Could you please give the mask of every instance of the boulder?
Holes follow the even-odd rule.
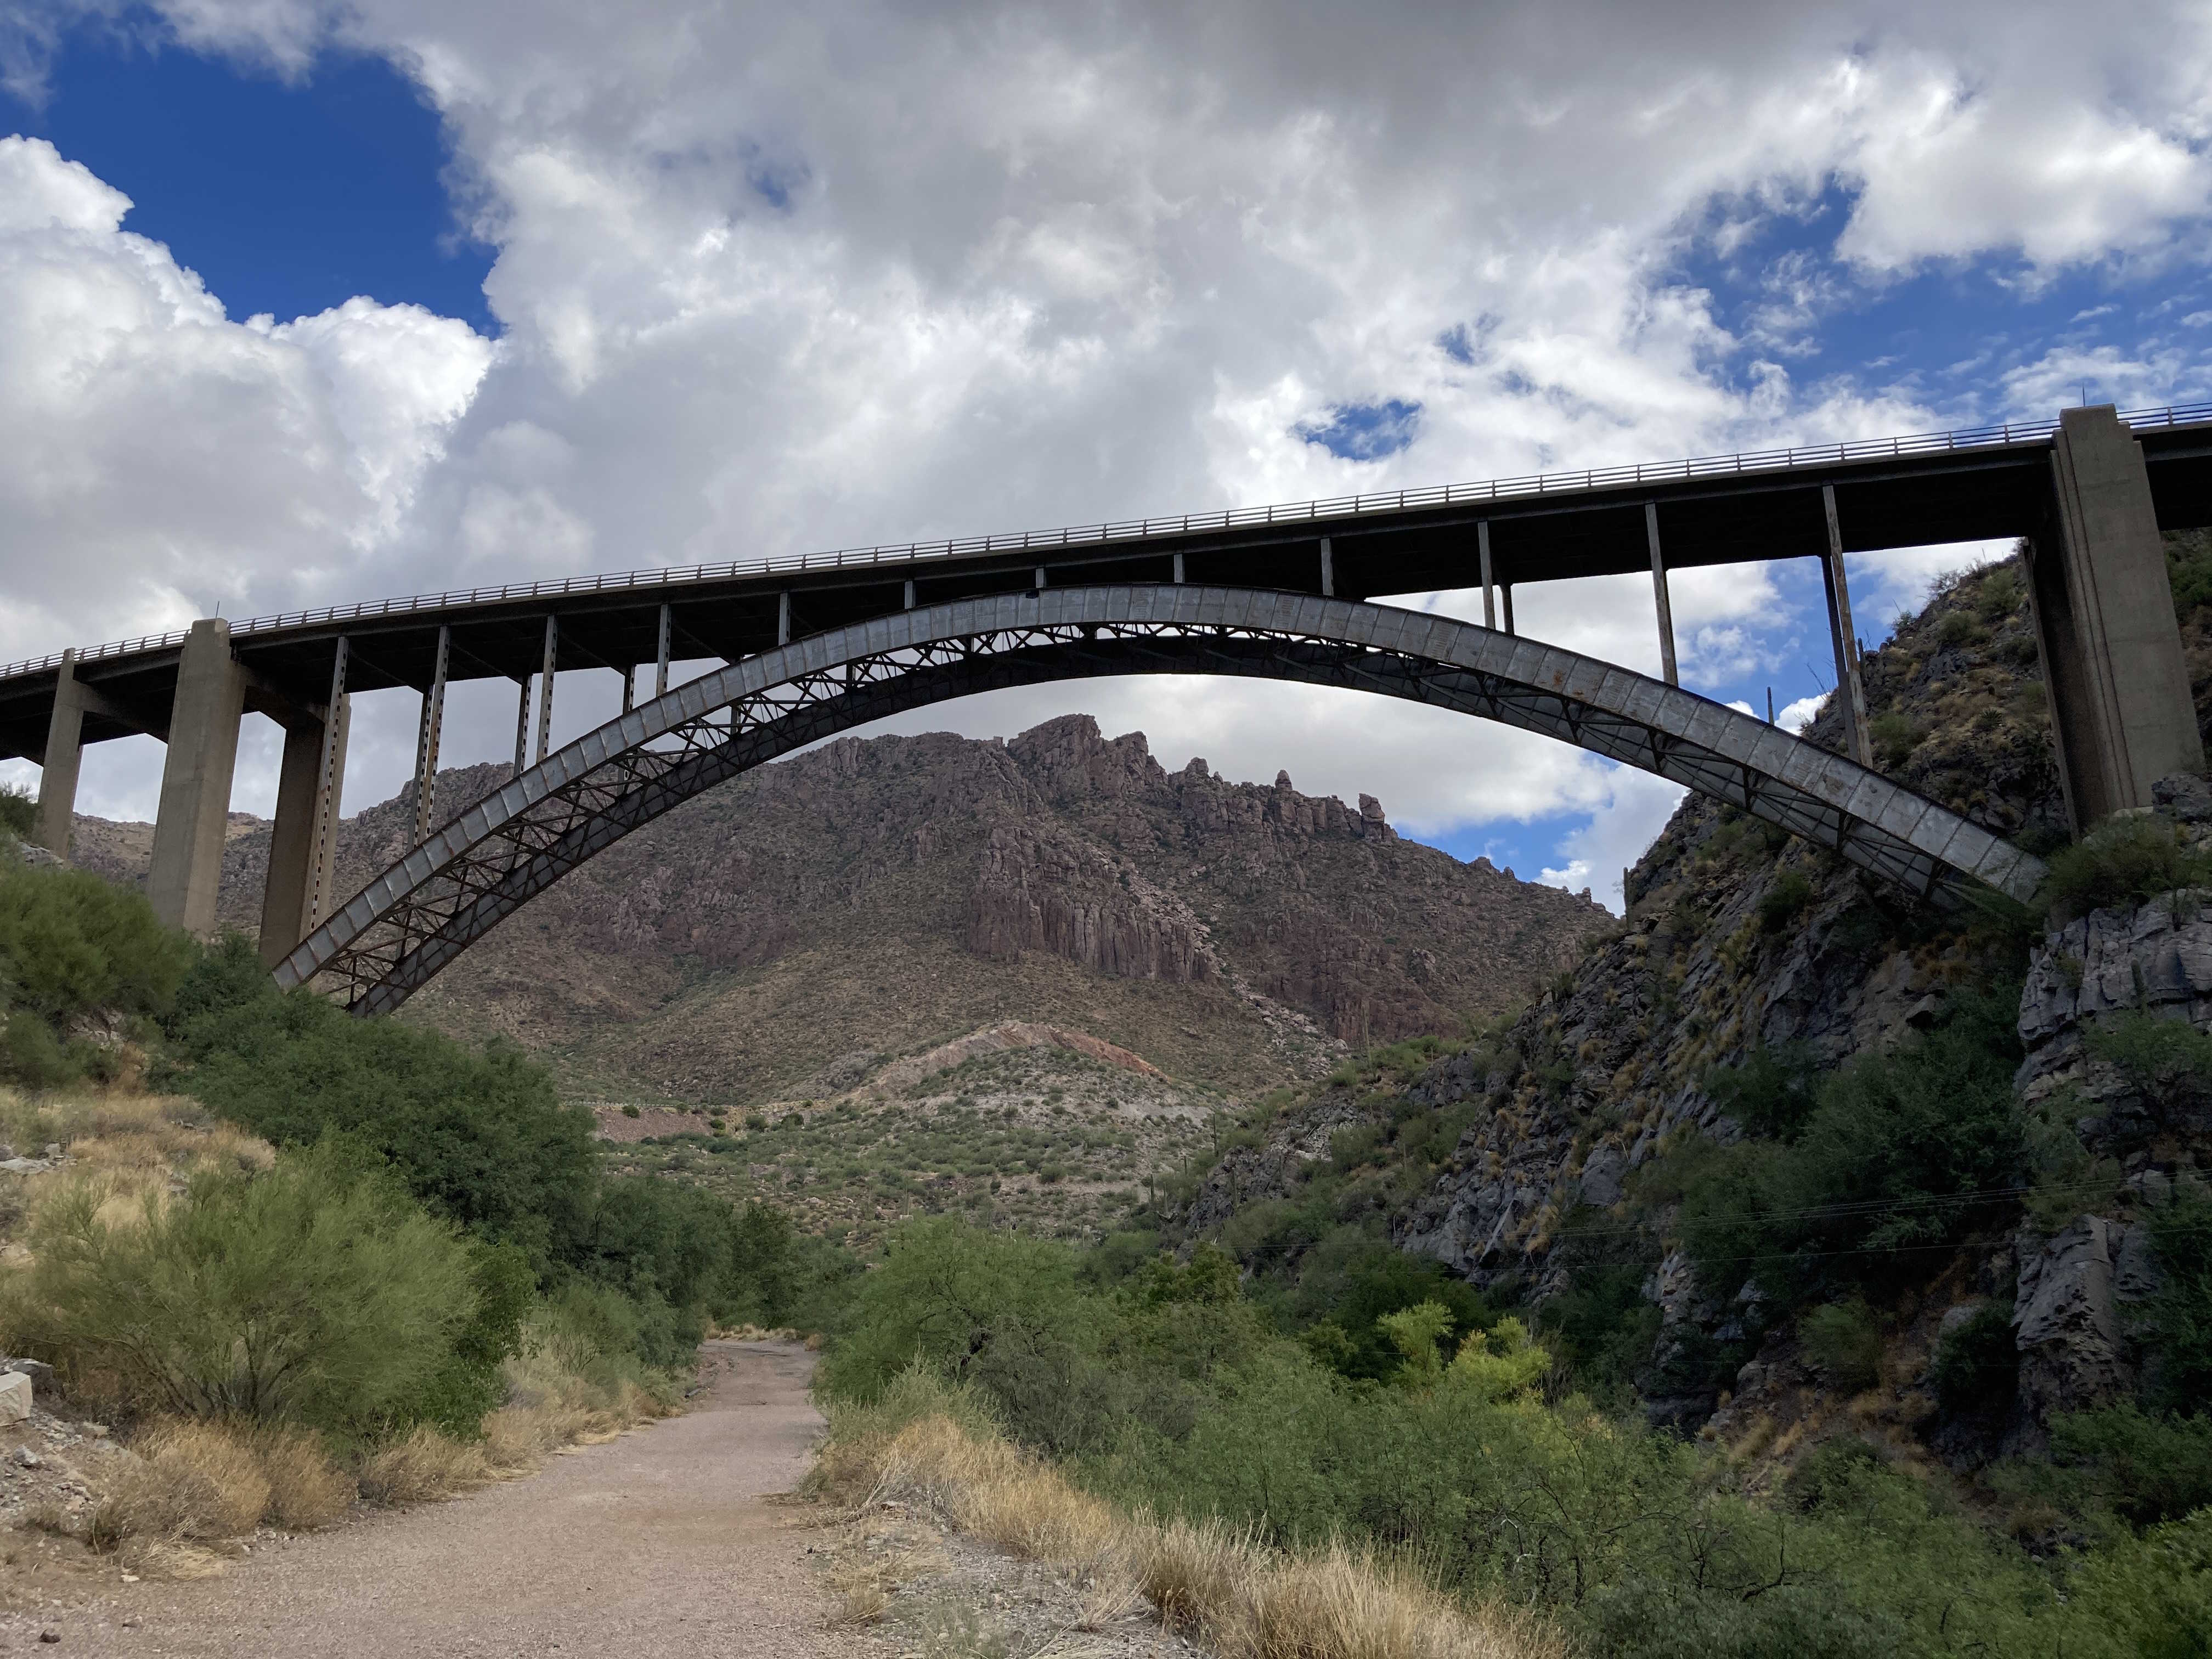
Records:
[[[19,1372],[0,1373],[0,1423],[21,1422],[31,1418],[33,1406],[33,1386],[31,1379]]]

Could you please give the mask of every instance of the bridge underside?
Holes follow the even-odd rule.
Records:
[[[1450,619],[1372,605],[1273,592],[1166,585],[1048,590],[920,608],[816,636],[703,676],[624,714],[546,759],[444,827],[374,879],[300,944],[276,970],[282,986],[322,981],[362,1014],[390,1012],[531,897],[623,836],[714,785],[809,744],[904,710],[1002,687],[1133,673],[1211,674],[1336,686],[1431,704],[1552,736],[1725,801],[1826,847],[1881,879],[1942,902],[1978,882],[2023,899],[2035,890],[2044,866],[1990,832],[1866,769],[1735,710],[1599,660]]]

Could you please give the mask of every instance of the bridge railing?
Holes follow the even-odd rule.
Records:
[[[1400,511],[1419,507],[1518,499],[1555,493],[2042,441],[2052,437],[2059,423],[2053,419],[2002,423],[1956,430],[1361,494],[1298,502],[900,544],[890,544],[672,568],[664,567],[412,596],[265,616],[232,623],[233,638],[320,623],[374,619],[467,606],[705,583],[741,577],[893,563],[904,564],[1000,552],[1037,552],[1189,532]],[[2123,411],[2120,419],[2139,430],[2212,422],[2212,402]],[[179,631],[105,644],[77,653],[80,663],[177,646],[186,637]],[[0,680],[57,667],[61,653],[0,665]]]

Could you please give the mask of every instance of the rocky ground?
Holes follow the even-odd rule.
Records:
[[[1090,1238],[1116,1228],[1158,1176],[1206,1147],[1225,1103],[1217,1092],[1173,1080],[1137,1056],[1077,1031],[1016,1021],[983,1030],[915,1056],[856,1058],[860,1082],[832,1097],[769,1102],[744,1111],[597,1103],[594,1109],[613,1168],[657,1172],[731,1197],[769,1200],[806,1229],[866,1246],[902,1215],[954,1212],[993,1226],[1016,1225],[1049,1236]]]

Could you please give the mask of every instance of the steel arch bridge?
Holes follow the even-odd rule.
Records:
[[[1274,591],[1161,584],[1059,588],[963,600],[893,613],[773,649],[706,674],[622,715],[546,758],[431,835],[312,931],[274,971],[285,988],[320,980],[361,1014],[390,1012],[532,897],[623,836],[714,785],[825,738],[898,712],[997,688],[1133,673],[1214,674],[1345,687],[1428,703],[1551,736],[1724,801],[1833,850],[1850,863],[1913,893],[1948,902],[1977,882],[2024,900],[2042,878],[2041,862],[1986,830],[1873,771],[1736,710],[1603,661],[1456,620],[1386,606]]]

